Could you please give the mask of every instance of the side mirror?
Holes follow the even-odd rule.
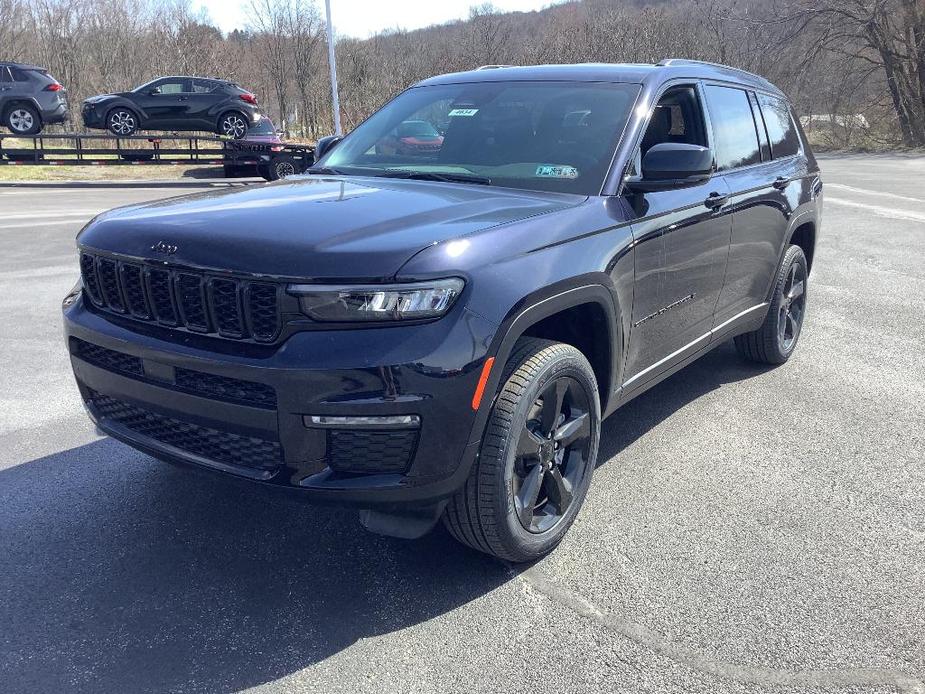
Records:
[[[642,160],[642,175],[638,180],[627,181],[627,187],[634,192],[650,192],[694,186],[709,180],[713,171],[713,153],[708,147],[682,143],[659,143],[649,148]]]
[[[343,138],[343,136],[331,135],[320,138],[317,142],[315,149],[315,160],[317,161],[338,144]]]
[[[149,91],[149,95],[157,95],[161,94],[161,88],[159,87],[154,87]]]

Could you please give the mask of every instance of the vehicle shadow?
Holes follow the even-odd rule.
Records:
[[[746,361],[739,356],[731,340],[727,341],[680,371],[623,406],[603,423],[597,467],[604,465],[683,406],[724,385],[747,379],[768,371],[771,367]]]
[[[287,495],[163,465],[108,438],[0,471],[0,677],[4,692],[93,692],[234,691],[279,679],[327,658],[361,639],[404,629],[447,613],[500,587],[518,573],[506,565],[456,544],[442,528],[412,543],[368,534],[360,528],[354,511],[305,504]],[[722,385],[763,371],[739,360],[725,345],[622,409],[604,425],[600,460],[607,461],[688,402]]]
[[[0,680],[3,692],[93,692],[236,691],[278,679],[316,663],[362,639],[422,623],[486,594],[512,578],[508,566],[456,544],[441,528],[416,543],[380,537],[362,531],[354,512],[306,504],[277,493],[163,465],[108,438],[0,471]]]

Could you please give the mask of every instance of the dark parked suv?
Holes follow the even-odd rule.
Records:
[[[474,548],[514,561],[530,560],[554,548],[579,512],[596,464],[602,418],[730,337],[746,359],[775,365],[789,360],[801,333],[822,203],[820,172],[784,94],[762,78],[728,67],[671,59],[657,65],[585,65],[498,68],[430,78],[402,92],[340,142],[328,137],[318,144],[320,161],[305,174],[271,185],[198,195],[113,210],[92,220],[78,236],[82,282],[64,301],[65,332],[79,388],[91,416],[105,432],[160,459],[244,477],[315,500],[353,504],[370,530],[406,537],[419,536],[442,518],[454,536]],[[377,148],[405,121],[447,122],[439,148]]]
[[[60,123],[68,119],[69,114],[66,89],[43,68],[34,65],[6,62],[0,62],[0,123],[16,135],[31,135],[39,133],[45,125]]]
[[[243,138],[250,127],[258,123],[262,117],[255,95],[228,80],[182,76],[174,76],[155,79],[130,91],[91,97],[85,100],[82,107],[83,123],[88,128],[107,129],[115,135],[126,136],[134,134],[137,130],[150,129],[178,131],[209,131],[237,139]]]

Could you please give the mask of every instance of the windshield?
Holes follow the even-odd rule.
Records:
[[[520,81],[440,85],[412,88],[398,96],[364,122],[318,163],[346,174],[393,175],[400,173],[431,173],[475,176],[496,186],[598,195],[617,143],[639,89],[637,84]]]
[[[275,135],[276,133],[274,125],[270,119],[265,117],[259,120],[256,124],[250,126],[247,131],[249,135]]]

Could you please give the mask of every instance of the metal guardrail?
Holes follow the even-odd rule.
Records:
[[[24,136],[0,134],[0,165],[142,165],[146,164],[167,165],[222,165],[225,161],[225,144],[231,141],[227,138],[215,136],[192,136],[175,134],[119,136],[111,135],[89,135],[74,133]],[[163,146],[165,140],[183,142],[183,146]],[[55,141],[68,143],[69,146],[55,146]],[[11,139],[20,143],[12,147],[7,144]],[[110,146],[93,146],[109,141]],[[214,143],[204,147],[203,143]],[[28,142],[31,146],[22,146]]]

